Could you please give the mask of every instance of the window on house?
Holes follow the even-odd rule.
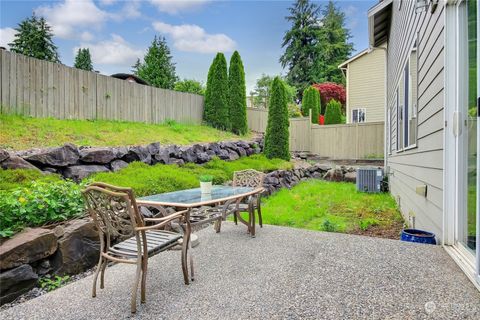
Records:
[[[406,94],[408,108],[406,108],[406,117],[405,115],[407,130],[406,128],[405,147],[410,147],[416,145],[417,141],[417,127],[418,123],[417,118],[417,104],[418,106],[417,97],[417,61],[418,63],[417,54],[417,46],[415,40],[412,50],[411,49],[409,60],[407,65],[408,67],[408,88]]]
[[[410,52],[406,65],[403,70],[397,91],[397,152],[407,148],[416,146],[417,138],[417,128],[418,124],[417,119],[417,51],[416,40]]]
[[[352,123],[362,123],[366,121],[366,109],[364,108],[357,108],[352,110]]]

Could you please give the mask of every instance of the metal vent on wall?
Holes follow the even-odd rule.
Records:
[[[366,167],[364,168],[358,168],[357,173],[356,186],[358,191],[362,192],[377,193],[381,191],[381,185],[383,178],[383,169],[377,168],[370,168]]]

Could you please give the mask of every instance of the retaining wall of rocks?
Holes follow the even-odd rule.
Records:
[[[152,165],[157,163],[182,165],[186,163],[194,163],[201,164],[209,161],[214,157],[230,161],[261,152],[263,144],[262,138],[258,138],[251,141],[228,141],[216,143],[196,144],[190,146],[162,145],[158,142],[143,146],[115,147],[80,147],[70,144],[54,148],[33,149],[24,151],[10,152],[0,149],[0,167],[4,169],[16,169],[20,168],[37,169],[45,172],[56,173],[76,181],[81,180],[91,174],[99,172],[116,171],[127,166],[129,162],[139,161]]]

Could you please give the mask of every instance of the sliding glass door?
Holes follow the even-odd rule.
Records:
[[[459,179],[458,192],[459,208],[457,226],[457,242],[466,252],[467,256],[471,256],[472,262],[476,264],[477,277],[478,279],[480,237],[478,202],[478,162],[478,135],[479,131],[478,114],[479,77],[478,62],[478,4],[476,0],[464,0],[459,4],[458,11],[458,50],[458,83],[459,121],[458,162],[460,175]]]

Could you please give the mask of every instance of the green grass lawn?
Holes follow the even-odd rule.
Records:
[[[268,198],[264,199],[262,207],[262,216],[265,224],[269,224],[316,230],[360,234],[385,237],[398,239],[400,231],[403,226],[403,220],[394,200],[390,194],[381,193],[377,194],[370,194],[357,192],[354,184],[311,180],[299,184],[290,190],[284,189]]]
[[[47,118],[43,119],[0,114],[0,148],[20,150],[36,147],[44,147],[59,146],[65,143],[72,143],[78,145],[101,146],[139,145],[154,142],[183,145],[204,142],[211,142],[235,139],[241,138],[233,134],[211,128],[207,126],[188,124],[180,124],[174,121],[168,121],[163,124],[147,124],[141,123],[97,120],[93,121],[85,120],[62,120]],[[246,139],[251,136],[241,137]]]

